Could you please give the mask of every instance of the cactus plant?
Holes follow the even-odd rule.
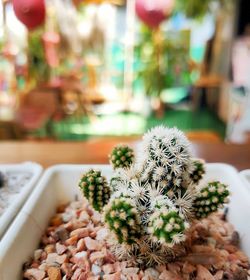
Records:
[[[195,200],[193,205],[195,214],[197,218],[203,218],[207,217],[210,213],[217,211],[219,207],[220,209],[224,204],[229,202],[228,195],[229,197],[229,192],[226,185],[223,184],[217,181],[213,182],[210,182],[206,187],[201,190],[199,194]]]
[[[190,175],[190,179],[196,184],[199,183],[205,173],[204,161],[200,159],[193,159],[193,169]]]
[[[92,170],[84,175],[80,183],[84,195],[95,209],[102,212],[104,222],[111,233],[108,241],[112,252],[120,259],[132,259],[141,265],[149,266],[173,261],[189,233],[187,229],[195,220],[204,218],[228,202],[229,192],[226,185],[219,182],[212,182],[202,187],[198,185],[205,172],[203,161],[191,158],[190,144],[184,134],[175,128],[168,128],[161,126],[153,129],[144,135],[138,160],[134,162],[134,152],[128,147],[123,145],[115,148],[110,157],[110,161],[114,169],[114,173],[110,181],[110,190],[107,185],[107,181],[97,172]]]
[[[149,183],[164,187],[166,191],[170,189],[174,191],[182,186],[183,182],[182,178],[185,171],[190,168],[190,160],[191,156],[190,149],[190,144],[184,134],[175,128],[166,129],[162,126],[153,129],[144,135],[143,140],[143,148],[141,152],[143,155],[142,162],[143,168],[142,175],[142,179],[151,181]]]
[[[169,211],[163,208],[164,209],[156,209],[156,210],[152,215],[149,220],[148,233],[152,234],[152,238],[155,242],[159,241],[160,243],[165,244],[171,247],[176,243],[178,244],[180,241],[184,241],[185,240],[185,236],[183,233],[186,227],[184,219],[180,217],[180,215],[176,212],[178,211]]]
[[[134,160],[134,154],[133,149],[126,145],[117,145],[112,151],[109,157],[110,162],[114,169],[121,168],[127,168],[131,166]]]
[[[110,189],[107,183],[107,182],[106,178],[102,176],[100,171],[96,171],[92,169],[87,172],[83,174],[81,179],[79,183],[79,186],[82,191],[84,196],[89,202],[95,210],[99,211],[106,205],[109,200],[110,196]]]
[[[110,202],[105,208],[105,221],[112,232],[114,232],[116,236],[119,243],[125,243],[130,245],[134,243],[139,239],[141,235],[140,222],[140,218],[137,210],[133,202],[133,200],[127,197],[119,197],[121,198],[116,198],[110,201]]]

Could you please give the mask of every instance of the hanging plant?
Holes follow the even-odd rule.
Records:
[[[42,40],[42,36],[44,32],[43,29],[37,29],[36,31],[29,33],[28,40],[28,47],[29,69],[29,76],[37,82],[43,82],[48,80],[49,78],[50,72],[50,68],[46,60],[43,44]]]
[[[233,0],[190,0],[186,1],[180,0],[176,0],[176,11],[179,11],[184,13],[188,18],[195,19],[202,19],[211,9],[212,4],[215,3],[219,4],[219,8],[218,10],[226,9],[235,1]]]
[[[138,56],[138,60],[142,62],[138,72],[138,78],[142,79],[145,89],[145,93],[149,96],[160,97],[163,90],[172,87],[182,86],[190,84],[190,78],[188,64],[188,60],[189,46],[187,36],[184,32],[175,38],[171,38],[169,33],[167,37],[161,30],[153,31],[145,26],[143,26],[140,40],[136,47],[136,55]]]

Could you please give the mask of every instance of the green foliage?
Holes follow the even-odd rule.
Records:
[[[140,39],[135,49],[135,52],[138,60],[141,64],[137,72],[137,77],[143,81],[145,89],[146,95],[159,97],[164,89],[181,86],[189,85],[191,82],[188,64],[189,58],[189,41],[190,36],[189,32],[185,31],[175,34],[169,32],[168,34],[158,31],[158,34],[149,28],[143,25],[141,30]]]
[[[211,12],[211,4],[214,3],[218,4],[218,8],[222,10],[229,9],[234,4],[235,0],[192,0],[185,1],[181,0],[176,0],[176,3],[175,8],[176,12],[183,12],[188,18],[202,20],[207,13]]]
[[[105,177],[102,176],[100,171],[96,171],[92,169],[83,175],[80,181],[79,186],[83,193],[83,194],[95,210],[100,211],[101,211],[104,206],[108,203],[110,196],[110,190]]]
[[[197,19],[202,19],[210,10],[210,6],[212,2],[217,2],[214,0],[202,0],[204,1],[198,0],[191,0],[185,1],[181,0],[177,0],[176,3],[176,10],[179,11],[183,12],[188,18]]]
[[[44,32],[43,28],[39,28],[34,31],[30,32],[28,38],[28,46],[29,68],[29,75],[37,81],[47,81],[49,78],[50,72],[50,68],[46,61],[44,49],[42,40],[42,36]]]
[[[182,219],[176,211],[169,211],[165,209],[158,210],[158,208],[150,218],[149,222],[148,231],[153,236],[153,240],[155,241],[159,241],[163,244],[166,244],[171,247],[174,244],[184,240],[183,231],[184,233],[185,227],[184,220]]]
[[[109,156],[110,162],[114,169],[121,168],[129,168],[132,164],[134,160],[134,154],[133,149],[126,145],[119,145],[114,148]]]
[[[105,221],[110,229],[116,236],[119,243],[124,243],[130,245],[135,243],[140,237],[142,233],[138,212],[131,199],[124,197],[119,197],[121,198],[116,198],[110,201],[108,205],[105,208],[104,213]]]
[[[229,202],[228,196],[230,194],[227,186],[217,181],[213,182],[210,182],[206,187],[202,189],[195,200],[193,205],[196,218],[204,218],[206,217],[213,212],[217,212],[218,208],[223,208],[224,204]]]

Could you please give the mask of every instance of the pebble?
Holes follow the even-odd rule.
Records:
[[[38,267],[40,269],[38,270],[46,271],[47,269],[47,264],[45,262],[43,263]]]
[[[73,215],[69,213],[63,213],[61,217],[62,217],[63,222],[66,223],[70,221],[73,217]]]
[[[41,249],[37,249],[36,251],[35,249],[34,256],[34,260],[37,261],[39,260],[42,255],[43,250]]]
[[[115,272],[116,270],[116,268],[114,264],[106,264],[102,266],[102,271],[103,269],[104,274],[111,274]]]
[[[73,235],[73,236],[69,238],[66,240],[65,239],[65,244],[68,245],[76,245],[78,240],[78,239],[77,235]]]
[[[77,250],[78,251],[82,251],[86,249],[87,249],[85,243],[84,239],[80,239],[77,243],[77,248],[76,246]]]
[[[49,280],[61,280],[62,278],[60,268],[56,267],[50,267],[49,269],[48,267],[48,272]]]
[[[74,257],[77,258],[86,258],[88,255],[89,254],[85,251],[80,252],[76,253]]]
[[[149,279],[155,280],[159,279],[159,277],[160,273],[155,269],[153,268],[149,268],[145,270],[144,274],[149,277]]]
[[[73,275],[72,266],[72,264],[68,263],[63,263],[61,267],[62,272],[69,278]]]
[[[60,226],[63,222],[61,215],[58,215],[54,216],[51,220],[50,224],[53,226]]]
[[[90,218],[89,214],[85,211],[81,212],[81,213],[79,217],[79,220],[82,222],[86,222],[88,224]]]
[[[101,244],[97,241],[89,237],[85,237],[87,238],[84,238],[85,244],[88,250],[97,251],[101,249]]]
[[[105,256],[105,253],[101,251],[96,251],[98,252],[94,252],[90,254],[90,260],[93,264],[94,263],[97,261],[101,261],[101,265],[102,263],[102,262]]]
[[[66,246],[61,244],[57,242],[56,245],[56,250],[57,254],[61,255],[62,254],[67,251],[67,247]]]
[[[46,246],[45,249],[44,249],[47,254],[53,253],[55,250],[55,245],[54,244],[50,244]]]
[[[108,237],[109,231],[108,233],[108,229],[104,228],[101,228],[101,229],[97,231],[96,236],[96,240],[101,241],[99,240],[104,240]]]
[[[95,276],[100,274],[101,272],[101,267],[95,264],[93,264],[91,270],[92,272]]]
[[[68,239],[69,235],[68,231],[64,228],[63,227],[59,227],[61,228],[56,229],[55,233],[58,237],[59,240],[63,242]]]
[[[133,267],[128,267],[130,268],[124,268],[123,267],[122,272],[124,275],[128,275],[128,276],[137,274],[139,270],[139,268],[135,267],[137,268]]]
[[[41,247],[34,252],[34,259],[26,264],[24,275],[27,279],[34,280],[136,280],[186,280],[193,279],[195,274],[195,280],[221,280],[225,279],[238,280],[247,280],[246,276],[249,266],[249,262],[244,253],[239,250],[235,243],[231,242],[234,230],[227,222],[221,220],[218,215],[209,217],[195,224],[189,229],[190,233],[187,238],[186,245],[187,254],[179,258],[178,261],[141,270],[129,261],[119,261],[113,256],[108,247],[106,242],[109,232],[101,223],[100,214],[78,202],[74,202],[67,206],[61,207],[60,213],[56,217],[61,216],[62,223],[58,226],[51,224],[47,229],[41,240]],[[64,219],[64,214],[71,215],[71,220]],[[223,227],[225,224],[225,229],[218,230],[217,227]]]
[[[38,269],[29,269],[25,271],[24,276],[26,278],[32,280],[42,280],[44,279],[46,274],[45,273],[45,272]]]
[[[91,219],[95,225],[99,224],[101,222],[101,218],[102,218],[101,214],[95,211],[93,215],[92,214]]]
[[[117,273],[106,275],[104,275],[103,278],[105,280],[121,280],[121,272],[115,272]]]
[[[70,233],[70,237],[77,236],[78,239],[86,237],[90,236],[89,235],[89,229],[87,228],[80,228],[75,230],[74,230]]]
[[[198,265],[197,268],[197,275],[196,280],[214,280],[214,278],[212,274],[208,271],[208,269],[201,265]]]
[[[60,264],[64,263],[66,261],[67,257],[67,255],[66,254],[60,255],[59,255],[56,253],[52,253],[48,254],[46,261],[46,262],[49,266],[53,266],[55,263]]]

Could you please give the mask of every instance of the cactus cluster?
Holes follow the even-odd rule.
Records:
[[[110,161],[115,171],[108,185],[107,180],[97,171],[92,170],[84,174],[79,185],[83,193],[95,210],[102,212],[105,225],[110,231],[110,248],[119,259],[125,259],[132,258],[141,265],[149,266],[155,264],[162,264],[173,260],[177,252],[177,248],[185,241],[189,226],[197,219],[201,219],[216,211],[228,202],[229,192],[226,185],[219,182],[213,182],[199,186],[205,172],[205,166],[202,160],[192,158],[189,142],[183,133],[175,128],[168,128],[161,126],[153,129],[144,135],[141,147],[136,160],[132,149],[124,145],[115,147],[110,156]]]

